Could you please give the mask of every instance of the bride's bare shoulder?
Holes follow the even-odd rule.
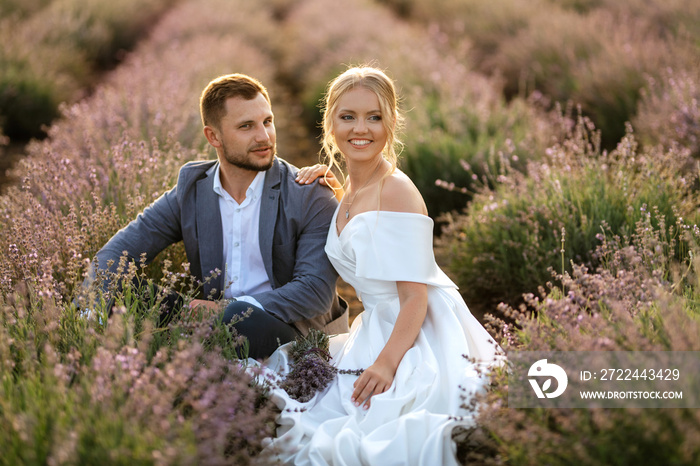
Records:
[[[420,193],[415,185],[410,178],[397,168],[391,175],[384,179],[381,195],[381,210],[403,212],[417,213],[427,215],[427,209]]]

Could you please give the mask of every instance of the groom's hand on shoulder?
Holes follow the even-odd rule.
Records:
[[[333,172],[329,170],[327,165],[323,164],[314,164],[316,165],[301,168],[298,173],[296,178],[296,182],[303,185],[310,184],[318,178],[320,184],[330,187],[334,192],[339,201],[342,197],[343,193],[342,185]]]

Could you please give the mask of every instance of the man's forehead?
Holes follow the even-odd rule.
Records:
[[[224,118],[231,119],[241,119],[245,120],[252,119],[254,120],[260,118],[264,119],[272,116],[273,114],[270,105],[262,94],[258,94],[254,99],[246,99],[238,96],[228,98],[225,105],[226,111]]]

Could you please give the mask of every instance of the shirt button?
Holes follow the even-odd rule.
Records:
[[[234,245],[234,247],[237,247],[241,244],[239,242],[235,242]]]

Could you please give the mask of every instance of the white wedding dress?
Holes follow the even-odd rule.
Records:
[[[293,400],[281,389],[272,390],[272,399],[282,411],[278,419],[277,438],[270,440],[266,451],[285,464],[306,465],[421,465],[430,466],[456,464],[451,432],[456,425],[473,425],[473,414],[463,407],[474,393],[482,388],[486,378],[483,370],[500,360],[500,349],[468,309],[453,283],[436,264],[433,252],[433,222],[429,217],[418,214],[382,211],[364,212],[353,217],[339,236],[336,227],[337,209],[327,238],[326,252],[341,277],[354,288],[365,309],[354,321],[350,333],[331,337],[332,363],[340,369],[365,369],[373,363],[391,334],[399,309],[396,281],[420,282],[428,285],[428,314],[415,343],[402,359],[391,387],[387,392],[373,397],[369,410],[354,406],[350,400],[356,375],[338,374],[330,386],[306,403]],[[288,366],[287,344],[276,351],[266,364],[271,369],[285,374]]]

